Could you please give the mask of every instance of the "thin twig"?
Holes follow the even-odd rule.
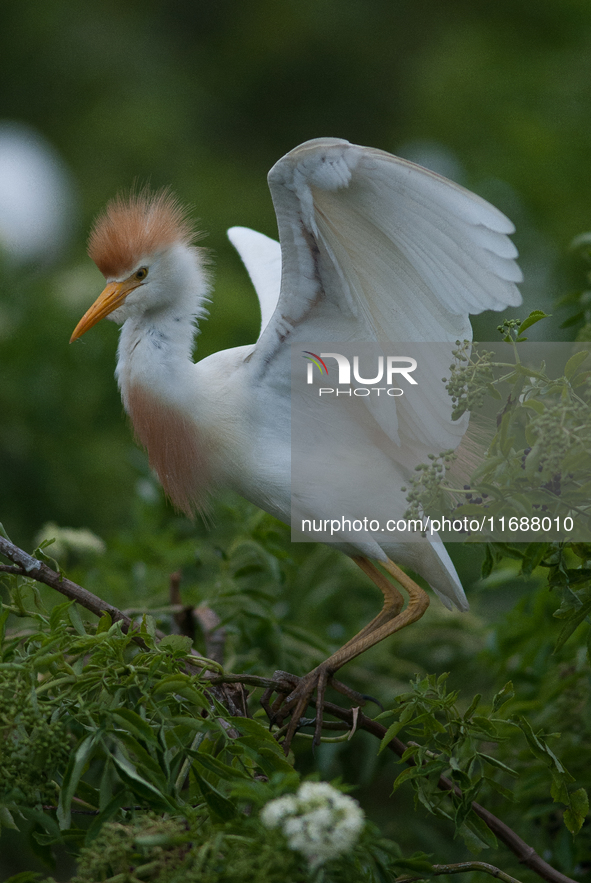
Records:
[[[472,871],[480,871],[502,880],[505,883],[520,883],[520,881],[498,868],[488,863],[477,861],[449,864],[437,864],[433,865],[429,875],[457,874]],[[424,877],[404,875],[396,878],[395,883],[410,883],[424,879]]]

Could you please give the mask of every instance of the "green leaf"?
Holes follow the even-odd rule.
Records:
[[[546,409],[545,405],[539,400],[531,398],[527,400],[522,403],[522,407],[526,409],[530,409],[534,411],[539,414],[543,414]]]
[[[6,531],[2,523],[0,523],[0,535],[5,539],[11,542],[10,538],[6,532]]]
[[[568,328],[583,322],[585,315],[585,311],[581,310],[568,318],[560,324],[560,328]],[[559,301],[557,305],[561,305]]]
[[[576,388],[586,382],[591,376],[591,371],[586,371],[577,375],[571,382],[571,387]]]
[[[96,747],[102,736],[102,731],[91,734],[81,741],[71,758],[64,776],[58,802],[57,817],[60,829],[69,829],[71,821],[71,803],[75,793],[77,785]]]
[[[525,549],[520,571],[524,576],[529,576],[545,557],[550,547],[550,543],[541,543],[537,542],[528,544]]]
[[[3,606],[0,598],[0,609],[3,611],[0,615],[0,646],[4,641],[5,637],[6,623],[11,612],[7,609],[2,609]]]
[[[396,867],[414,872],[415,876],[431,875],[433,871],[433,866],[428,860],[429,857],[423,853],[418,853],[408,859],[400,858],[396,858],[395,861]],[[392,875],[388,874],[384,879],[390,880]]]
[[[536,757],[550,767],[553,773],[557,773],[565,777],[566,781],[574,781],[573,777],[569,774],[562,764],[541,736],[536,735],[528,721],[520,715],[517,719],[518,724],[525,736],[531,751]]]
[[[0,808],[0,828],[2,827],[19,831],[18,827],[15,823],[12,814],[6,806],[2,805]]]
[[[513,790],[511,790],[503,786],[497,781],[487,776],[483,776],[483,780],[493,789],[510,802],[516,802],[516,796]]]
[[[193,687],[189,677],[178,674],[167,677],[158,682],[152,691],[153,695],[159,695],[163,693],[173,693],[182,697],[197,706],[208,709],[210,708],[210,704],[202,693]]]
[[[232,802],[209,784],[197,771],[193,764],[191,771],[200,789],[204,799],[212,812],[220,821],[228,821],[235,817],[237,812],[236,808]]]
[[[494,567],[495,561],[489,544],[486,544],[485,549],[485,556],[481,568],[481,578],[485,579],[491,574]]]
[[[175,655],[184,656],[189,655],[193,644],[191,637],[181,635],[166,635],[158,644],[158,650],[170,652]]]
[[[136,760],[142,771],[160,791],[164,792],[167,788],[167,781],[162,768],[152,757],[146,749],[129,733],[117,733],[114,737],[119,742],[124,744],[127,749],[135,755]]]
[[[574,355],[570,357],[566,364],[564,371],[564,376],[570,380],[575,374],[580,366],[586,359],[589,354],[588,350],[584,350],[574,354]]]
[[[80,613],[77,605],[73,603],[68,611],[69,618],[72,624],[78,635],[82,636],[86,636],[86,630],[80,615]]]
[[[498,844],[495,835],[482,819],[472,810],[471,810],[460,829],[460,831],[469,849],[474,852],[478,852],[483,848],[497,848]]]
[[[492,756],[479,752],[478,756],[482,758],[487,762],[492,765],[498,768],[503,770],[509,774],[514,777],[518,777],[520,774],[496,758]]]
[[[84,845],[87,846],[95,839],[104,824],[112,819],[126,803],[133,803],[133,796],[127,789],[122,788],[107,804],[100,813],[93,821],[86,834]]]
[[[588,796],[584,788],[580,788],[569,795],[569,807],[564,814],[564,821],[566,826],[571,833],[575,835],[579,832],[589,811],[589,803]]]
[[[109,613],[105,612],[101,617],[97,625],[96,634],[100,634],[104,632],[108,632],[112,625],[112,619]]]
[[[504,686],[493,698],[492,709],[493,713],[497,711],[508,701],[513,698],[515,694],[512,681],[508,681]]]
[[[244,778],[250,780],[250,776],[245,772],[237,767],[233,767],[224,763],[217,758],[209,754],[202,752],[187,749],[187,753],[202,767],[218,777],[231,782],[237,778]]]
[[[27,871],[23,871],[11,876],[4,883],[36,883],[43,875],[38,872]]]
[[[138,771],[133,763],[123,753],[118,743],[111,755],[111,757],[122,779],[133,791],[152,805],[156,805],[171,810],[175,810],[175,805],[163,791],[144,778]]]
[[[387,730],[380,743],[378,753],[381,753],[398,733],[404,725],[399,719],[393,723]]]
[[[591,599],[584,603],[577,609],[570,612],[561,630],[557,639],[554,651],[556,653],[561,649],[580,624],[586,620],[591,611]]]
[[[60,621],[73,603],[72,601],[65,601],[53,607],[49,616],[49,622],[51,631],[56,631]]]
[[[481,694],[477,694],[473,699],[463,716],[465,721],[469,721],[480,703],[482,696]]]
[[[408,767],[398,775],[393,784],[392,793],[397,790],[406,782],[419,777],[425,777],[435,773],[442,773],[446,766],[446,761],[434,761],[428,764]]]
[[[529,315],[519,326],[519,333],[520,335],[527,329],[535,324],[541,320],[545,318],[550,318],[550,315],[541,310],[533,310]]]
[[[494,739],[497,735],[497,728],[493,722],[488,719],[484,717],[475,715],[472,719],[472,724],[477,727],[488,736]]]
[[[135,736],[144,740],[149,744],[158,745],[158,739],[154,730],[141,716],[131,709],[122,707],[113,712],[113,718],[122,728],[130,732]]]

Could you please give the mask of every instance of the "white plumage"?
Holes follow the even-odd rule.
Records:
[[[107,278],[108,286],[79,324],[73,340],[106,315],[122,324],[116,377],[136,432],[173,503],[188,513],[205,506],[215,487],[229,487],[288,524],[291,518],[290,345],[312,341],[431,342],[471,339],[470,313],[519,305],[517,253],[507,234],[514,232],[512,223],[489,203],[440,176],[381,151],[326,138],[306,142],[288,153],[271,169],[268,180],[278,220],[280,243],[240,226],[228,232],[251,277],[261,304],[262,326],[258,341],[253,345],[217,353],[195,364],[192,360],[193,324],[202,314],[208,286],[199,250],[194,248],[184,215],[170,195],[141,195],[112,203],[91,236],[90,253]],[[425,454],[458,445],[467,423],[451,421],[451,404],[440,381],[449,367],[450,351],[433,348],[429,382],[421,387],[420,395],[397,400],[395,413],[386,419],[368,402],[340,417],[343,432],[367,446],[367,460],[351,474],[351,505],[361,506],[389,489],[383,505],[391,505],[412,466]],[[359,562],[362,556],[389,564],[392,557],[422,575],[448,606],[467,607],[466,598],[450,558],[441,543],[391,543],[374,536],[361,544],[342,536],[342,548]],[[297,505],[317,518],[331,507],[331,483],[312,463],[310,486]],[[362,632],[366,645],[377,642],[387,616],[383,614]],[[390,440],[378,450],[371,428],[375,422]],[[328,676],[343,662],[334,655]]]

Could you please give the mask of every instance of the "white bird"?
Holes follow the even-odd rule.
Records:
[[[230,488],[284,522],[292,519],[290,403],[291,347],[313,341],[395,343],[444,341],[444,362],[434,357],[431,382],[421,387],[420,396],[397,399],[388,419],[369,403],[337,414],[337,434],[356,441],[366,455],[349,469],[347,506],[363,516],[377,497],[386,519],[411,466],[423,453],[458,446],[466,426],[451,419],[451,405],[441,381],[454,340],[471,339],[470,313],[519,305],[517,251],[506,235],[515,231],[510,221],[493,206],[461,187],[417,165],[378,150],[356,146],[340,139],[324,138],[305,142],[278,161],[267,176],[278,220],[280,244],[254,231],[235,226],[228,234],[246,266],[258,294],[263,320],[257,343],[217,353],[195,364],[192,357],[195,322],[204,316],[209,287],[204,251],[193,246],[194,235],[183,210],[167,191],[152,195],[146,192],[114,200],[96,222],[89,241],[89,254],[108,281],[105,289],[78,324],[71,339],[77,339],[104,316],[122,324],[116,373],[124,406],[172,504],[189,515],[204,509],[215,488]],[[381,613],[354,638],[300,682],[282,702],[279,720],[291,712],[286,749],[315,688],[321,708],[326,684],[344,663],[423,614],[429,598],[391,559],[421,574],[446,605],[467,609],[467,599],[448,553],[440,542],[399,543],[375,534],[359,539],[344,532],[340,545],[383,591],[385,600]],[[318,518],[335,507],[330,474],[311,460],[309,477],[295,502],[296,511]],[[404,612],[402,595],[373,562],[377,562],[409,592],[410,601]],[[318,714],[316,740],[320,734],[321,718]]]

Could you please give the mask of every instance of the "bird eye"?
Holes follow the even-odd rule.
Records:
[[[148,268],[144,267],[141,267],[135,274],[135,279],[139,281],[141,281],[147,277],[148,273]]]

